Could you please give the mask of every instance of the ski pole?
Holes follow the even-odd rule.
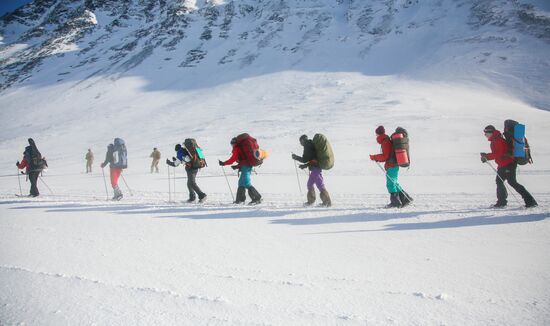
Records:
[[[298,169],[296,160],[292,160],[294,161],[294,163],[296,174],[298,184],[301,197],[302,196],[303,196],[302,188],[301,187],[301,183],[299,177]]]
[[[51,189],[40,175],[38,176],[39,178],[49,191],[51,195],[54,195],[53,191]]]
[[[106,178],[104,171],[104,169],[102,166],[102,171],[104,184],[106,193],[106,197],[108,201],[109,199],[109,195],[107,187]]]
[[[383,168],[379,162],[375,161],[375,162],[384,174],[385,174],[386,178],[390,180],[393,184],[397,186],[399,185],[397,181],[388,175],[387,171]],[[401,191],[406,198],[411,202],[412,202],[412,199],[403,191]]]
[[[498,170],[488,161],[484,162],[493,169],[493,170],[506,188],[509,194],[510,192],[512,195],[519,204],[521,205],[522,203],[515,194],[514,191],[513,193],[505,182],[503,178],[499,175]]]
[[[122,179],[130,193],[131,196],[133,196],[132,190],[131,190],[126,181],[123,174],[121,174]]]
[[[22,195],[22,189],[21,185],[20,176],[19,170],[17,167],[17,172],[19,187],[21,197]]]
[[[170,181],[171,177],[170,169],[168,166],[167,170],[168,176],[168,181],[169,197],[169,202],[172,202],[171,195],[171,179]]]
[[[224,166],[221,166],[223,173],[227,183],[229,189],[232,197],[233,203],[235,200],[232,189],[229,183],[227,176],[225,172]]]

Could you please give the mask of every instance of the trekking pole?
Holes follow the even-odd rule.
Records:
[[[19,187],[21,197],[22,195],[22,189],[21,185],[20,176],[19,170],[17,167],[17,172]]]
[[[109,195],[107,187],[106,179],[104,171],[104,169],[102,166],[102,171],[104,184],[106,193],[106,197],[108,201],[109,199]]]
[[[375,161],[375,162],[384,174],[385,174],[386,178],[390,180],[395,186],[399,185],[397,181],[388,175],[386,170],[383,168],[379,162]],[[400,192],[410,201],[412,202],[412,199],[403,191]]]
[[[294,161],[294,163],[296,174],[298,184],[301,197],[302,196],[303,196],[302,188],[301,187],[301,183],[299,177],[298,169],[296,160],[292,160]]]
[[[488,161],[484,162],[493,169],[493,170],[506,188],[509,194],[510,193],[511,193],[515,200],[521,205],[522,203],[515,194],[515,193],[511,191],[507,184],[505,182],[503,178],[498,174],[498,170]]]
[[[174,199],[174,203],[176,200],[176,167],[173,167],[174,176],[173,183],[173,187]]]
[[[168,181],[169,197],[169,202],[172,202],[171,195],[171,182],[170,178],[171,178],[170,168],[168,166],[167,170],[168,176]]]
[[[130,193],[131,196],[133,196],[132,190],[131,190],[126,181],[123,174],[121,174],[122,179]]]
[[[229,189],[232,197],[233,203],[235,200],[232,189],[229,183],[227,176],[225,172],[224,166],[221,166],[223,173],[227,183]]]
[[[53,191],[51,189],[40,175],[39,174],[39,178],[49,191],[51,195],[54,195]]]

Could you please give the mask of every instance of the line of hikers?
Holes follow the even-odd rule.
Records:
[[[527,208],[537,206],[535,199],[516,179],[517,165],[532,163],[531,153],[525,134],[525,126],[513,120],[505,120],[504,135],[491,125],[484,128],[484,134],[490,142],[491,153],[480,153],[482,164],[494,159],[499,167],[496,169],[497,201],[492,207],[499,208],[506,206],[508,193],[505,185],[505,181],[521,195]],[[392,208],[406,207],[414,200],[398,183],[399,168],[410,166],[408,132],[399,126],[392,135],[387,135],[384,126],[378,126],[375,130],[376,140],[381,147],[381,154],[370,154],[370,159],[376,162],[385,173],[387,190],[390,195],[390,203],[385,207]],[[313,205],[316,200],[315,186],[320,192],[321,206],[328,207],[332,205],[329,193],[325,186],[322,171],[331,169],[334,165],[334,155],[328,139],[323,134],[315,134],[312,140],[306,135],[299,136],[299,141],[303,149],[302,157],[292,153],[291,158],[301,163],[298,168],[309,170],[309,174],[305,206]],[[239,171],[238,189],[234,203],[239,204],[246,202],[246,190],[251,200],[249,204],[254,205],[262,202],[262,196],[252,184],[251,175],[254,167],[261,165],[268,156],[268,152],[260,148],[256,139],[245,133],[231,139],[232,153],[227,160],[218,162],[220,166],[232,165],[231,168]],[[184,164],[187,175],[187,184],[189,195],[188,203],[195,202],[198,197],[200,203],[204,202],[208,196],[199,187],[196,180],[199,170],[207,166],[203,151],[194,139],[188,138],[183,143],[175,146],[176,156],[166,160],[166,164],[173,167]],[[110,166],[110,179],[114,194],[113,200],[119,200],[124,196],[118,185],[119,178],[128,165],[125,142],[120,138],[115,138],[113,143],[108,145],[106,156],[101,168]],[[29,139],[29,145],[25,149],[23,161],[16,164],[19,169],[25,169],[31,184],[30,196],[38,197],[37,180],[43,169],[47,167],[47,163],[38,150],[33,140]],[[158,163],[161,154],[155,147],[152,156],[151,174],[155,167],[158,173]],[[86,158],[90,173],[93,155],[89,149]],[[380,166],[379,162],[384,162],[384,168]]]

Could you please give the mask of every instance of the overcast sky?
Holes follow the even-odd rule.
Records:
[[[10,12],[27,3],[32,2],[32,0],[0,0],[0,16],[4,15],[6,13]]]

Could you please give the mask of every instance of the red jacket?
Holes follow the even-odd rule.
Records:
[[[514,162],[513,158],[508,152],[508,147],[506,141],[498,130],[495,130],[489,140],[491,142],[490,146],[492,152],[487,154],[487,160],[495,160],[499,168],[500,167],[504,167]]]
[[[239,159],[243,157],[241,149],[235,144],[233,146],[232,153],[231,157],[223,163],[225,164],[223,165],[230,165],[235,162]]]
[[[381,145],[382,153],[373,156],[374,160],[378,162],[385,162],[384,166],[386,170],[391,169],[389,168],[395,167],[395,163],[390,163],[389,160],[391,157],[393,151],[393,147],[390,138],[386,134],[382,134],[377,136],[377,142]]]
[[[28,173],[29,167],[29,165],[26,159],[23,159],[17,167],[20,169],[26,169],[26,171],[24,172]]]

